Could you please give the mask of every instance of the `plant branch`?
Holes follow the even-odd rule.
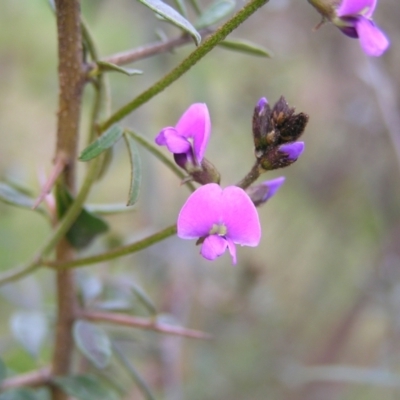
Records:
[[[8,378],[3,381],[0,386],[0,391],[8,390],[21,387],[36,387],[45,385],[50,383],[51,377],[51,370],[48,366],[47,368],[43,368],[38,370]]]
[[[157,320],[153,318],[134,317],[129,315],[114,313],[91,311],[87,311],[81,310],[78,316],[80,318],[96,322],[104,322],[113,324],[138,328],[146,330],[150,330],[162,333],[197,339],[211,339],[211,335],[204,332],[166,324],[157,322]]]
[[[111,260],[116,258],[134,253],[144,249],[154,244],[175,234],[176,234],[176,225],[174,224],[146,238],[131,244],[123,246],[121,246],[107,252],[93,256],[73,260],[64,262],[55,261],[43,261],[42,264],[59,270],[66,270],[74,268],[86,266],[88,265]]]
[[[189,34],[185,34],[174,38],[163,41],[159,41],[143,46],[130,50],[114,54],[104,58],[101,61],[117,65],[123,65],[131,63],[146,58],[163,53],[170,51],[176,48],[193,42],[193,38]],[[203,39],[211,34],[213,32],[209,29],[204,29],[199,31],[199,32]]]
[[[104,131],[112,125],[119,121],[140,106],[148,101],[178,79],[208,53],[230,33],[262,6],[270,0],[251,0],[228,21],[213,34],[207,38],[204,42],[185,59],[173,70],[137,97],[117,111],[100,126],[100,130]]]
[[[59,103],[57,127],[56,160],[62,154],[67,161],[65,168],[60,178],[62,182],[74,194],[76,176],[75,172],[79,134],[79,129],[82,95],[86,79],[86,74],[83,59],[80,8],[80,0],[55,0],[58,40],[58,55]],[[57,300],[57,320],[55,328],[55,337],[52,372],[53,376],[62,375],[67,375],[70,371],[73,347],[72,326],[74,320],[77,303],[75,291],[74,277],[71,271],[57,271],[56,278]],[[70,261],[74,256],[73,249],[64,237],[64,233],[57,242],[56,257],[58,261]],[[59,388],[52,386],[52,400],[67,400],[69,396]]]

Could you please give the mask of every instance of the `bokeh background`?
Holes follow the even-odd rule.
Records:
[[[169,400],[273,400],[277,399],[300,400],[392,400],[400,398],[400,123],[399,95],[400,79],[400,3],[396,0],[380,0],[374,19],[392,40],[390,50],[380,59],[367,58],[356,41],[346,37],[329,23],[314,31],[321,18],[306,0],[271,1],[229,36],[257,42],[274,52],[271,59],[253,57],[217,48],[170,87],[122,122],[152,140],[161,128],[173,124],[192,102],[206,102],[212,117],[212,135],[206,156],[221,170],[223,185],[233,184],[246,174],[253,162],[251,119],[255,103],[264,95],[273,103],[283,94],[291,105],[311,116],[304,138],[307,150],[293,166],[270,174],[269,178],[284,175],[287,181],[278,194],[259,210],[264,234],[259,248],[238,248],[238,266],[232,267],[228,254],[211,263],[201,258],[194,242],[171,238],[137,254],[80,270],[79,278],[88,291],[87,298],[94,306],[112,300],[136,316],[146,313],[125,286],[132,282],[144,289],[160,311],[181,325],[211,333],[213,341],[183,339],[131,329],[105,328],[124,337],[124,349],[157,398]],[[2,0],[0,10],[0,177],[29,187],[35,195],[39,193],[39,175],[50,171],[54,154],[57,95],[56,29],[53,14],[45,1]],[[54,312],[53,273],[44,269],[34,275],[0,289],[0,354],[12,373],[26,372],[49,363]],[[176,177],[142,147],[143,183],[139,202],[130,213],[106,218],[113,229],[81,254],[94,254],[108,247],[136,240],[172,224],[189,193]],[[134,1],[123,0],[82,1],[83,13],[104,56],[155,41],[159,29],[172,38],[180,31],[156,19],[150,11]],[[37,213],[0,204],[0,270],[7,270],[29,259],[50,234],[48,223]],[[109,75],[113,111],[136,96],[180,62],[195,46],[191,44],[131,65],[145,72],[142,76]],[[129,159],[122,142],[117,144],[109,170],[91,193],[90,203],[125,202],[129,187]],[[18,311],[44,310],[49,322],[48,338],[36,360],[30,356],[13,336],[10,322]],[[128,391],[127,399],[143,399],[143,395],[122,371],[116,378]],[[89,86],[85,92],[82,147],[92,93]]]

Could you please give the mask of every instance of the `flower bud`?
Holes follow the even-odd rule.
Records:
[[[247,189],[247,192],[256,207],[260,206],[269,200],[279,189],[283,184],[285,180],[285,177],[279,177],[274,179],[262,182],[261,184],[255,185]]]

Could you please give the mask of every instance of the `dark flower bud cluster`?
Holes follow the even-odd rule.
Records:
[[[295,108],[289,106],[285,99],[282,95],[272,108],[264,97],[260,99],[254,111],[252,124],[255,149],[255,155],[257,159],[259,167],[264,170],[272,170],[285,167],[295,162],[304,150],[304,143],[297,141],[303,133],[308,122],[309,116],[304,113],[295,114]]]

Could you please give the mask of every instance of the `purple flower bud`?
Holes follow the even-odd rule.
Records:
[[[261,97],[256,106],[259,111],[260,111],[265,108],[265,107],[268,103],[268,101],[265,97]]]
[[[372,20],[372,16],[377,4],[377,0],[342,0],[339,7],[336,10],[336,15],[331,21],[346,35],[353,38],[359,38],[361,46],[366,54],[372,56],[380,56],[386,51],[389,46],[389,41],[385,34],[376,26]]]
[[[296,161],[300,156],[303,152],[305,147],[304,142],[295,142],[293,143],[285,144],[280,146],[279,148],[279,152],[287,154],[288,159],[291,161]]]
[[[247,192],[255,205],[257,207],[263,204],[269,200],[278,191],[285,181],[285,177],[279,177],[274,179],[262,182],[261,184],[255,185],[247,189]]]
[[[228,249],[232,258],[233,264],[236,264],[236,244],[254,247],[258,245],[261,237],[261,229],[257,211],[251,199],[244,190],[236,186],[230,186],[224,189],[217,184],[211,183],[200,187],[190,195],[179,214],[177,224],[177,235],[183,239],[199,239],[202,244],[201,251],[202,256],[211,261],[222,255]]]

